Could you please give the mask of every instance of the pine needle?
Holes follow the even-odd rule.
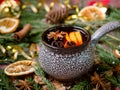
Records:
[[[73,86],[74,87],[70,90],[91,90],[92,88],[91,83],[90,85],[90,81],[86,80],[83,81]]]
[[[14,90],[13,84],[10,82],[9,77],[7,77],[2,69],[0,69],[0,90]]]
[[[45,77],[45,73],[40,66],[41,65],[36,65],[36,69],[35,73],[36,75],[40,75],[40,76],[44,77],[43,80],[43,81],[46,85],[48,89],[49,90],[55,90],[55,88],[52,83],[53,82],[51,82]]]
[[[101,60],[101,61],[106,63],[112,66],[116,65],[120,65],[120,60],[114,56],[112,52],[109,52],[104,49],[104,48],[99,45],[97,45],[97,49],[96,49],[98,52],[99,57]]]
[[[120,87],[120,74],[119,76],[115,76],[107,77],[107,78],[114,86],[119,87]]]

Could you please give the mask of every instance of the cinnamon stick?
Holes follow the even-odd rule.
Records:
[[[24,38],[26,34],[30,31],[31,27],[31,25],[30,24],[26,24],[23,28],[23,29],[17,32],[15,32],[14,37],[15,40],[19,41],[23,38]]]

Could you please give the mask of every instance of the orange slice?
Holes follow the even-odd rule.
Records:
[[[67,32],[65,37],[66,41],[64,45],[64,49],[65,48],[69,47],[68,43],[71,44],[73,44],[74,42],[75,46],[79,46],[79,45],[83,44],[83,42],[82,37],[80,32],[76,31],[77,32],[71,32],[70,31],[69,36]]]
[[[113,52],[116,57],[119,58],[120,58],[120,51],[116,49],[113,51]]]
[[[17,28],[19,24],[19,19],[15,18],[3,18],[1,19],[0,20],[0,33],[4,34],[9,33],[10,33],[14,32]]]
[[[81,33],[79,32],[70,32],[69,36],[71,40],[72,41],[76,43],[76,46],[78,46],[82,44],[83,43]]]
[[[106,15],[101,9],[101,8],[94,6],[88,6],[84,8],[78,13],[79,18],[80,16],[81,18],[80,19],[83,21],[87,21],[100,20],[104,20],[106,16]]]
[[[70,31],[69,36],[72,42],[73,41],[76,45],[77,46],[78,46],[77,41],[77,39],[75,35],[75,32],[71,32]]]
[[[31,73],[35,71],[34,67],[32,67],[36,64],[35,63],[34,61],[26,60],[21,60],[23,61],[18,61],[7,66],[4,71],[8,76],[17,76],[26,75]]]
[[[70,42],[71,40],[67,32],[65,37],[66,39],[66,40]]]
[[[82,44],[83,44],[83,42],[82,37],[80,32],[75,32],[75,34],[77,41],[78,46]]]

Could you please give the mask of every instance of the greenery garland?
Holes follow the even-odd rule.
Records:
[[[111,71],[116,65],[120,65],[120,60],[113,55],[112,50],[116,48],[120,43],[119,39],[120,37],[120,32],[116,30],[115,35],[117,36],[112,35],[111,33],[103,37],[99,42],[99,43],[96,48],[96,52],[100,60],[99,64],[94,65],[95,69],[94,68],[91,75],[95,72],[96,72],[103,75],[104,74],[105,81],[109,82],[115,87],[120,87],[120,75],[115,73],[112,71],[113,74],[109,75],[105,73]],[[43,10],[41,10],[37,13],[30,13],[32,12],[27,9],[22,11],[20,19],[21,19],[20,25],[18,29],[18,30],[23,27],[24,24],[29,23],[32,25],[32,29],[28,35],[26,35],[24,39],[19,42],[15,41],[12,36],[12,34],[2,35],[0,37],[0,41],[3,46],[12,45],[12,44],[20,46],[25,48],[29,46],[30,43],[38,43],[40,46],[41,42],[40,40],[42,32],[50,27],[55,26],[45,23],[43,19],[45,15],[45,11]],[[106,19],[102,21],[88,22],[86,22],[84,23],[79,20],[78,20],[73,24],[80,26],[84,28],[90,28],[87,30],[89,30],[91,34],[101,26],[105,23],[110,21],[119,20],[120,20],[119,14],[120,16],[120,10],[115,8],[110,7],[108,11],[109,13]],[[0,90],[14,90],[14,85],[10,83],[10,81],[9,77],[5,75],[2,69],[0,69]],[[80,82],[76,82],[72,87],[71,90],[90,90],[95,87],[95,86],[91,84],[90,77],[87,79],[85,79]],[[44,77],[44,82],[47,86],[49,90],[55,90],[55,88],[52,83],[46,76],[45,72],[42,70],[40,66],[39,65],[35,73],[36,75],[40,75]],[[29,82],[32,82],[35,90],[41,90],[41,89],[40,85],[34,82],[32,77],[29,78],[27,78]],[[8,63],[14,62],[16,62],[9,59],[10,60],[4,61],[3,59],[1,63],[0,61],[0,64],[4,64],[6,62],[11,61]],[[108,48],[109,46],[109,50],[105,49],[104,48],[103,44],[105,44]],[[8,58],[8,56],[2,56],[2,59]],[[110,52],[107,51],[111,50],[110,51]],[[28,13],[25,12],[27,11]]]

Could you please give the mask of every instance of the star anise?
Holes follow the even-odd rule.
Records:
[[[55,41],[59,39],[63,39],[65,36],[65,32],[61,31],[61,32],[58,30],[54,32],[49,32],[51,33],[47,34],[47,37],[50,41],[50,39],[54,39]]]
[[[95,72],[94,71],[94,76],[91,76],[91,80],[92,82],[90,83],[97,86],[93,89],[95,90],[99,90],[100,86],[102,89],[100,90],[107,90],[105,88],[105,84],[104,79],[106,78],[103,78],[98,74]]]
[[[63,42],[61,41],[52,41],[51,45],[54,46],[61,48],[63,47]]]
[[[32,82],[31,84],[28,80],[24,79],[26,80],[19,80],[16,84],[15,86],[18,88],[20,89],[18,90],[32,90],[33,89]]]

